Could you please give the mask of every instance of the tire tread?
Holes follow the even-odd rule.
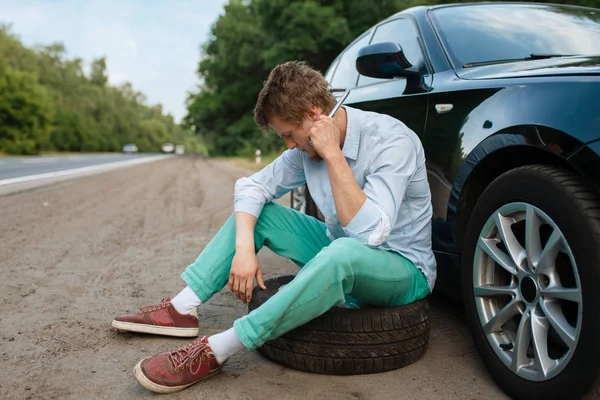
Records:
[[[515,399],[544,399],[548,398],[563,399],[577,398],[585,393],[595,378],[600,379],[600,349],[600,297],[594,289],[600,281],[600,193],[582,177],[571,170],[553,165],[529,165],[513,169],[497,177],[483,192],[471,213],[463,242],[462,257],[463,263],[462,280],[465,310],[472,336],[484,363],[499,386]],[[564,231],[570,232],[569,237],[576,238],[580,235],[585,235],[585,246],[581,241],[573,244],[580,260],[578,269],[586,301],[585,307],[588,311],[584,315],[584,330],[581,334],[578,346],[584,346],[575,350],[574,358],[564,371],[549,381],[530,383],[510,373],[493,352],[481,328],[474,302],[472,286],[473,266],[471,262],[479,231],[491,213],[500,205],[513,201],[529,201],[528,198],[550,210],[563,221],[559,228]],[[556,207],[569,207],[563,214]],[[535,185],[530,194],[526,194],[531,185]],[[556,196],[551,203],[548,196]],[[570,220],[564,219],[567,212]],[[548,193],[539,191],[548,189]],[[573,384],[576,380],[578,385]]]
[[[395,307],[352,309],[335,307],[308,322],[265,343],[257,349],[264,356],[276,362],[302,371],[343,375],[374,373],[400,368],[413,363],[422,357],[429,343],[431,310],[427,298],[403,306]],[[264,280],[268,290],[254,289],[252,299],[248,307],[249,312],[257,308],[271,297],[282,284],[288,283],[294,278],[290,275]]]

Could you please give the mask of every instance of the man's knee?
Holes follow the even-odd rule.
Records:
[[[333,266],[346,265],[350,265],[354,262],[359,261],[363,255],[364,245],[354,238],[345,237],[343,238],[339,238],[335,240],[328,246],[322,250],[323,255],[327,258],[329,265]]]
[[[355,238],[347,237],[344,237],[336,239],[331,243],[330,247],[331,247],[337,250],[342,250],[347,249],[349,250],[363,247],[364,245],[356,239]]]

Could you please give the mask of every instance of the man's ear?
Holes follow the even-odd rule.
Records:
[[[311,111],[310,116],[313,122],[315,122],[319,120],[320,118],[320,113],[317,107],[316,106],[312,106],[312,110]]]

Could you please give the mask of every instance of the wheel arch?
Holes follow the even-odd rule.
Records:
[[[577,175],[582,177],[598,190],[597,184],[588,173],[589,158],[584,162],[570,162],[573,155],[573,160],[577,160],[580,148],[559,152],[537,144],[527,144],[523,133],[530,132],[533,128],[536,132],[552,129],[538,126],[522,126],[510,128],[486,138],[466,157],[456,176],[452,189],[448,205],[447,221],[450,225],[454,225],[456,253],[460,255],[466,227],[469,221],[470,213],[483,191],[498,177],[509,170],[522,166],[540,164],[559,166],[568,169]],[[572,140],[570,135],[563,134],[567,140]],[[600,161],[596,161],[597,165],[600,169]]]

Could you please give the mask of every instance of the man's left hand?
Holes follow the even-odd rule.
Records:
[[[317,121],[313,125],[307,134],[312,142],[312,146],[319,156],[325,160],[329,157],[340,152],[340,131],[333,118],[323,115],[321,115]]]

